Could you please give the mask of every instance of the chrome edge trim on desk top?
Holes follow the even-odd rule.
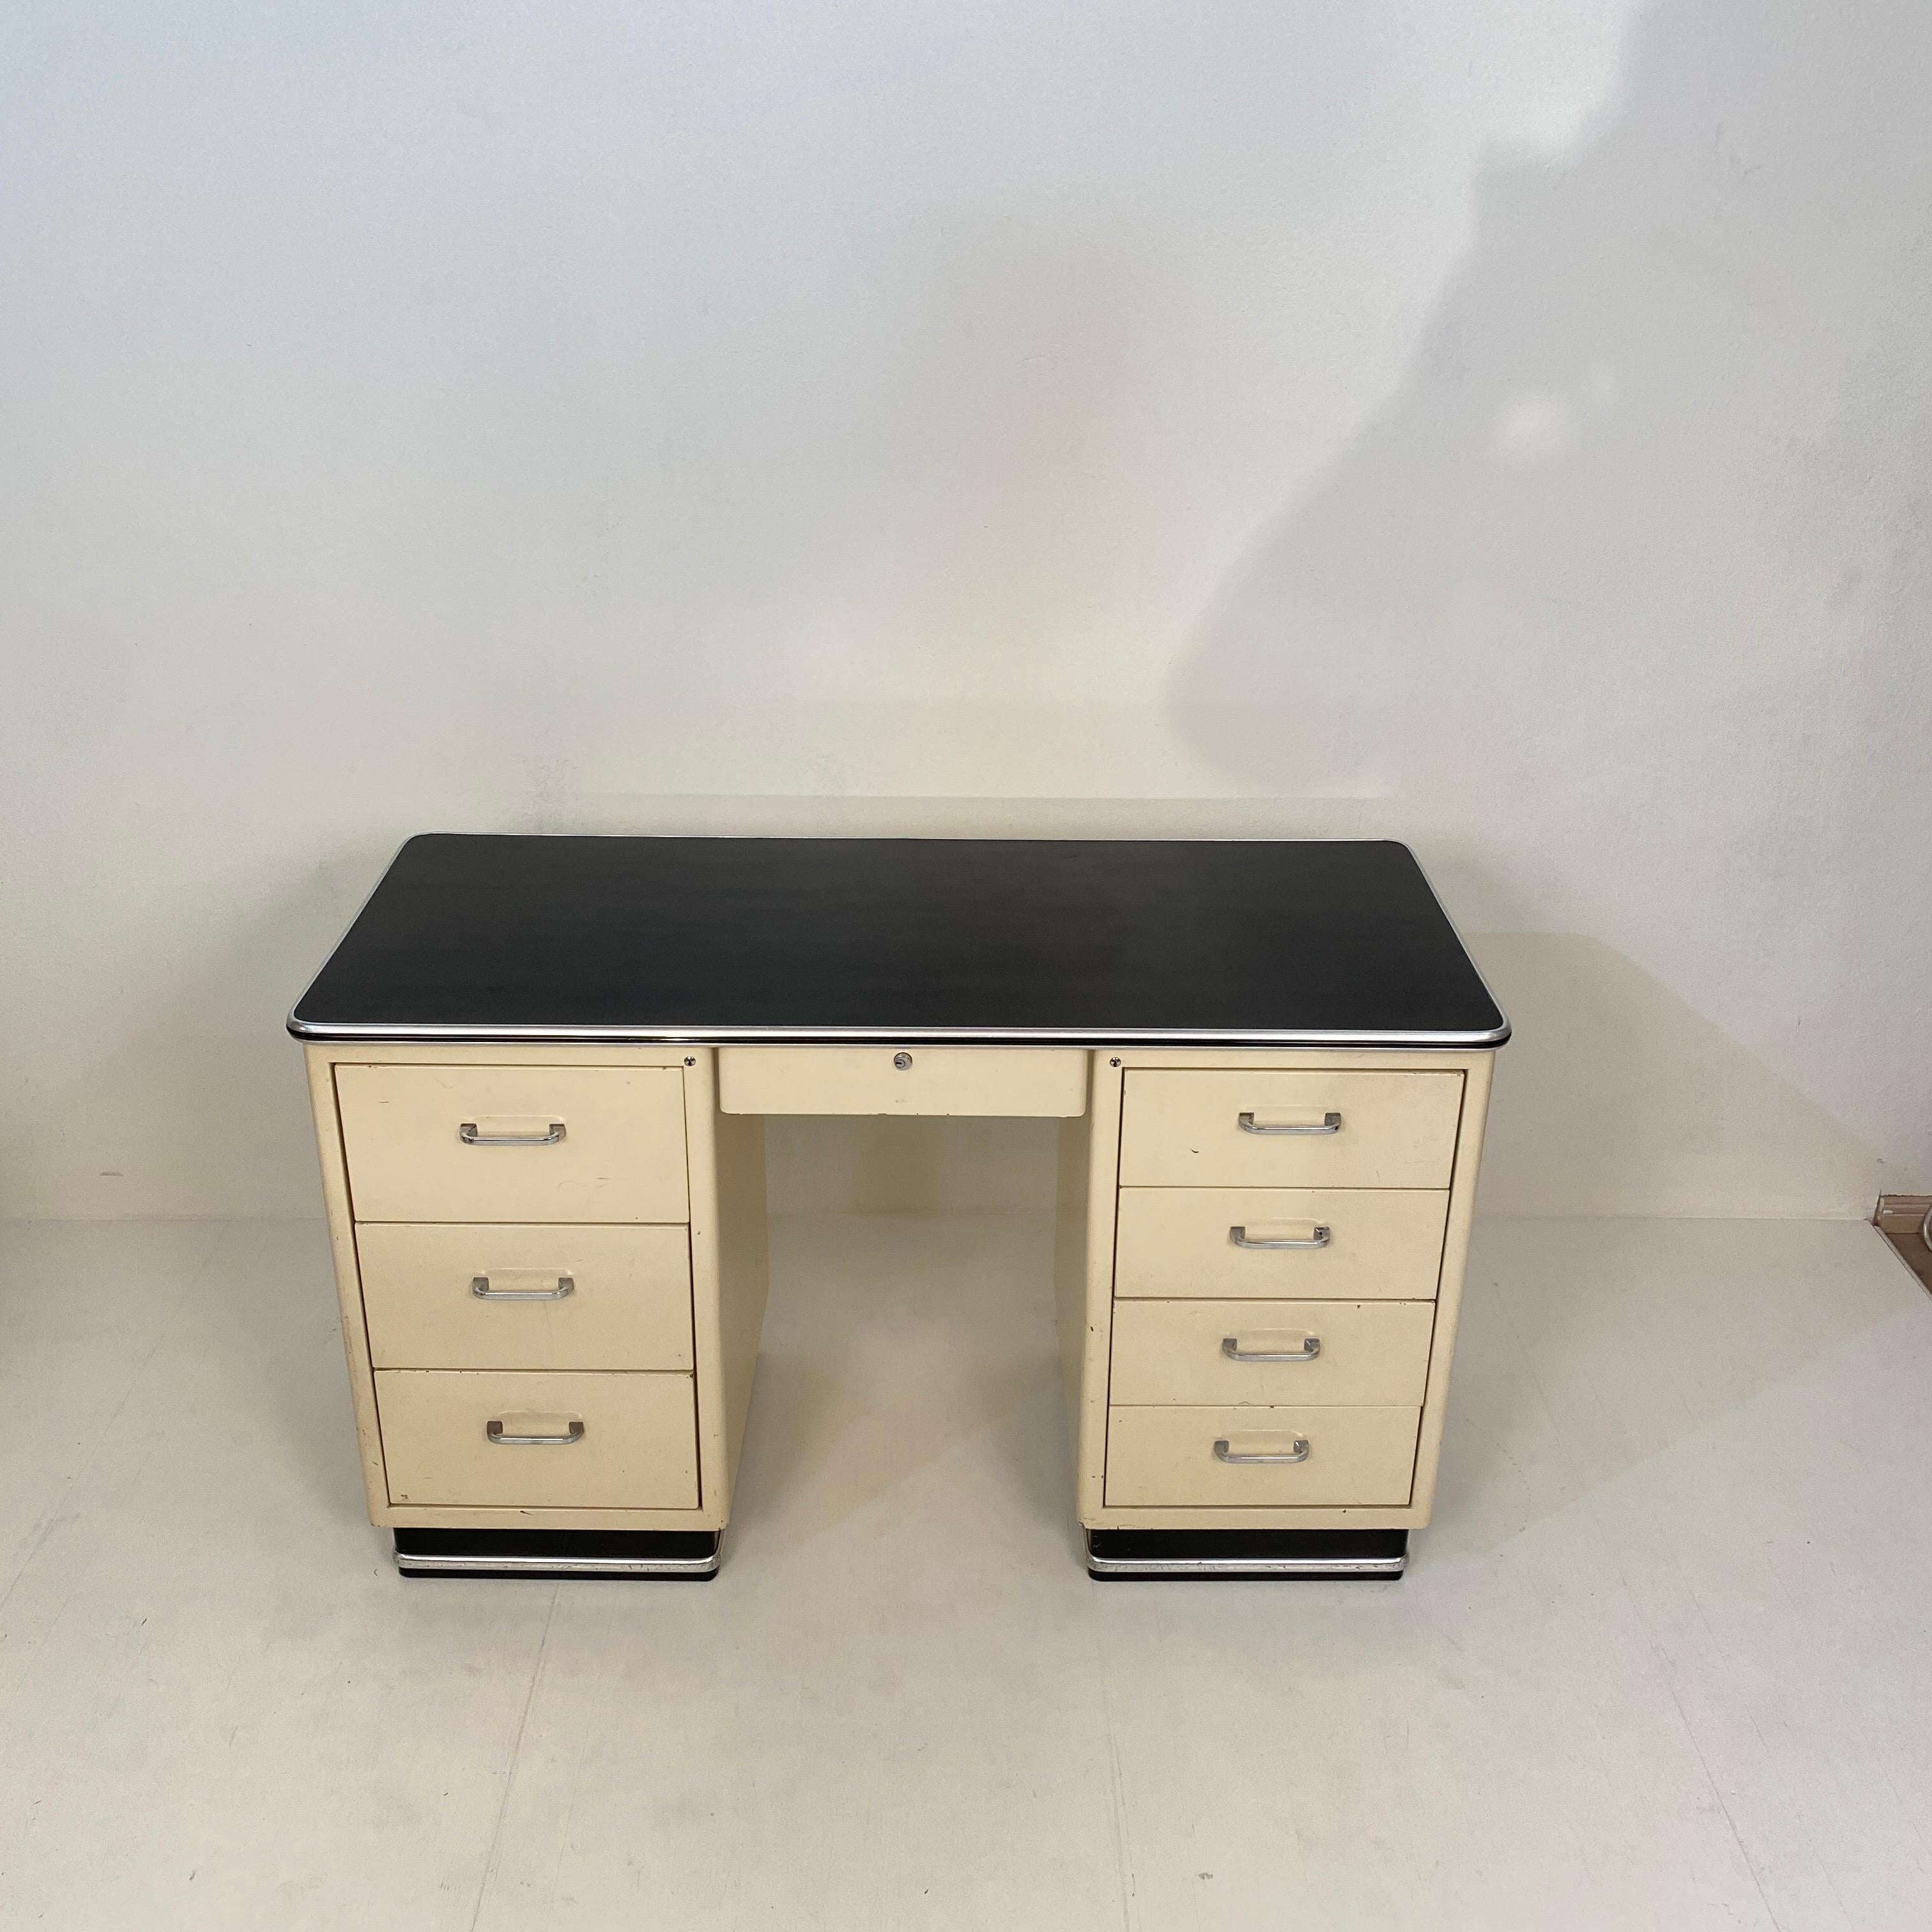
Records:
[[[869,1042],[982,1046],[1048,1044],[1100,1050],[1113,1046],[1184,1048],[1202,1046],[1480,1050],[1504,1046],[1511,1036],[1509,1021],[1486,1031],[1450,1032],[1155,1028],[894,1028],[880,1027],[829,1027],[467,1026],[448,1023],[328,1023],[297,1020],[292,1009],[286,1024],[292,1036],[308,1042],[530,1043],[694,1046],[759,1042],[832,1043]]]

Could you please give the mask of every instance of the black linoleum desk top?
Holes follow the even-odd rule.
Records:
[[[677,838],[430,834],[409,840],[290,1018],[290,1031],[307,1040],[672,1042],[831,1040],[1487,1048],[1506,1040],[1509,1028],[1408,848],[1396,842]]]

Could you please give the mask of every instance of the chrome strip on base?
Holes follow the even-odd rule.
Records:
[[[1349,1558],[1310,1557],[1194,1557],[1118,1558],[1094,1556],[1090,1550],[1087,1560],[1090,1574],[1109,1576],[1250,1576],[1258,1579],[1276,1576],[1354,1577],[1400,1576],[1406,1569],[1406,1556]]]
[[[395,1553],[397,1569],[405,1574],[523,1574],[532,1576],[637,1576],[694,1577],[714,1575],[721,1566],[718,1556],[702,1559],[635,1558],[584,1559],[456,1556],[424,1557]]]
[[[632,1556],[575,1556],[475,1553],[454,1551],[432,1553],[394,1552],[396,1569],[406,1575],[515,1574],[528,1576],[701,1578],[717,1574],[722,1562],[722,1539],[710,1554],[686,1558],[641,1553]]]
[[[1239,1529],[1168,1532],[1089,1528],[1084,1534],[1089,1574],[1097,1579],[1194,1577],[1202,1579],[1400,1578],[1406,1570],[1407,1531],[1320,1531]]]

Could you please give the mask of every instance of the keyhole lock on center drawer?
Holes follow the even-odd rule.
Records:
[[[913,1064],[913,1057],[909,1052],[901,1051],[896,1053],[893,1058],[893,1065],[896,1070],[903,1072],[910,1070]]]

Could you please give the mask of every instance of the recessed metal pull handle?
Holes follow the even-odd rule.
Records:
[[[1256,1135],[1333,1135],[1340,1131],[1343,1124],[1342,1114],[1338,1112],[1326,1112],[1320,1124],[1258,1124],[1253,1111],[1240,1112],[1238,1120],[1242,1131]]]
[[[1330,1244],[1333,1231],[1327,1224],[1313,1224],[1311,1236],[1305,1238],[1250,1238],[1245,1226],[1234,1225],[1229,1228],[1229,1242],[1236,1247],[1254,1250],[1305,1250],[1323,1249]]]
[[[479,1147],[530,1147],[554,1144],[565,1139],[566,1124],[560,1120],[551,1120],[546,1132],[526,1135],[487,1134],[480,1131],[477,1123],[466,1120],[458,1124],[459,1139],[465,1144]]]
[[[559,1274],[554,1288],[524,1289],[492,1288],[489,1276],[480,1275],[472,1278],[471,1292],[476,1298],[498,1302],[556,1301],[574,1294],[574,1278],[568,1274]]]
[[[1314,1360],[1320,1355],[1322,1346],[1319,1337],[1312,1334],[1306,1336],[1303,1346],[1299,1351],[1284,1352],[1244,1351],[1237,1336],[1228,1336],[1223,1338],[1221,1352],[1230,1361],[1250,1363],[1281,1363]]]
[[[1213,1445],[1216,1458],[1226,1464],[1240,1466],[1298,1464],[1309,1460],[1312,1451],[1308,1439],[1298,1436],[1293,1438],[1291,1450],[1285,1453],[1246,1454],[1232,1452],[1228,1438],[1217,1438]]]
[[[506,1433],[502,1419],[492,1418],[486,1423],[486,1436],[490,1443],[500,1446],[566,1446],[580,1442],[585,1436],[585,1424],[580,1419],[572,1419],[568,1423],[566,1432],[560,1434]]]

